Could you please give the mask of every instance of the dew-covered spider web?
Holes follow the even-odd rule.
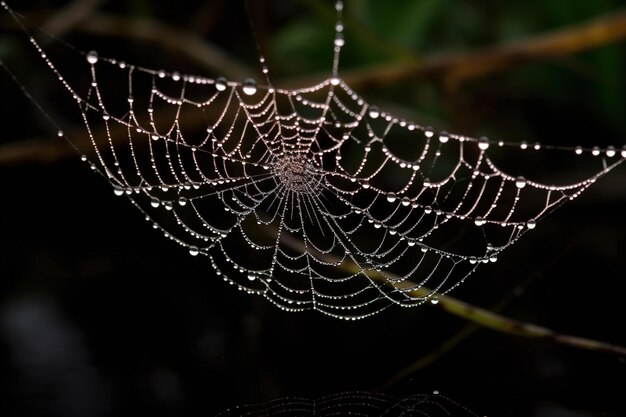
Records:
[[[328,78],[315,85],[291,89],[273,87],[265,60],[259,59],[265,82],[227,80],[148,68],[74,49],[84,80],[68,80],[60,63],[51,58],[34,36],[28,35],[30,42],[75,103],[89,140],[83,147],[59,130],[58,134],[72,142],[87,163],[110,183],[115,195],[127,197],[141,212],[152,227],[195,256],[205,256],[218,277],[247,293],[260,295],[287,311],[316,310],[333,317],[355,319],[378,313],[391,305],[414,306],[433,301],[459,285],[482,264],[492,262],[556,207],[579,196],[584,190],[625,160],[626,148],[585,148],[521,142],[515,143],[442,132],[396,116],[365,100],[340,78],[339,54],[344,46],[342,4],[338,0],[332,68]],[[532,163],[523,175],[502,165],[536,154],[557,152],[593,159],[596,169],[568,184],[533,180]],[[20,16],[2,2],[3,7],[26,32]]]
[[[429,417],[478,417],[478,415],[436,391],[432,394],[419,394],[401,398],[379,393],[353,392],[330,395],[316,399],[300,398],[288,398],[275,400],[262,404],[254,404],[235,407],[217,415],[217,417],[269,417],[288,416],[311,417],[349,416],[372,417],[378,416],[393,417],[408,417],[412,416]]]

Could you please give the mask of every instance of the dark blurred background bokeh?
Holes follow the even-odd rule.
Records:
[[[192,257],[146,225],[137,209],[112,194],[110,186],[89,171],[69,146],[55,139],[54,130],[3,71],[1,85],[0,185],[0,411],[2,416],[210,416],[236,405],[295,395],[313,398],[342,391],[381,390],[399,396],[438,390],[484,416],[625,416],[626,360],[616,354],[573,348],[550,341],[519,337],[481,328],[468,331],[468,322],[431,305],[414,309],[393,308],[373,318],[354,323],[333,320],[314,313],[286,314],[259,297],[243,295],[218,280],[206,259]],[[329,73],[334,20],[330,0],[250,1],[248,12],[243,1],[36,1],[9,1],[31,26],[44,26],[77,47],[149,67],[216,76],[256,74],[258,53],[251,33],[250,16],[276,85],[292,85],[293,80],[319,80]],[[457,80],[452,72],[439,70],[393,80],[371,77],[353,87],[362,95],[388,111],[451,131],[558,145],[619,146],[626,142],[626,43],[616,34],[614,41],[572,53],[562,50],[537,59],[514,59],[504,68]],[[503,303],[499,314],[569,334],[626,346],[624,294],[626,242],[626,169],[620,167],[538,225],[494,263],[482,268],[451,296],[487,309]],[[478,51],[488,46],[528,41],[562,29],[572,30],[595,19],[609,21],[626,9],[620,0],[532,0],[527,2],[474,0],[346,0],[346,45],[340,66],[343,74],[360,74],[385,66],[418,66],[441,54]],[[58,102],[64,92],[3,10],[0,56],[49,113],[73,135],[81,134],[80,126]],[[576,162],[574,154],[554,152],[537,162],[533,173],[566,181],[599,161]],[[421,358],[421,368],[389,385],[395,374]],[[227,54],[226,64],[213,58],[206,44]],[[52,53],[68,51],[56,42],[46,42]]]

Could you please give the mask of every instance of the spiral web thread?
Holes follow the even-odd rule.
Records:
[[[440,132],[385,112],[361,98],[339,76],[339,55],[344,44],[341,2],[336,2],[337,17],[331,77],[311,87],[288,90],[272,87],[264,58],[259,59],[268,85],[258,87],[253,79],[238,82],[150,69],[99,56],[96,52],[83,53],[83,63],[91,81],[82,87],[72,85],[32,35],[28,39],[76,103],[90,140],[91,149],[79,149],[83,160],[110,182],[116,195],[126,195],[156,229],[194,255],[206,255],[217,275],[244,292],[262,295],[277,306],[288,311],[316,310],[334,317],[354,320],[375,314],[393,304],[407,307],[432,302],[460,284],[482,263],[495,262],[498,256],[552,210],[577,196],[599,178],[623,162],[626,150],[519,144]],[[543,184],[504,172],[489,155],[507,150],[519,152],[560,151],[594,156],[601,166],[593,174],[575,183],[564,185]],[[20,17],[2,1],[2,5],[26,33]]]
[[[319,417],[342,416],[348,415],[366,417],[382,416],[391,417],[408,417],[412,416],[429,417],[478,417],[478,415],[436,391],[432,394],[417,394],[402,399],[379,393],[352,392],[331,395],[313,400],[305,398],[292,398],[275,400],[262,404],[257,404],[235,407],[217,415],[217,417],[273,417],[284,416]]]

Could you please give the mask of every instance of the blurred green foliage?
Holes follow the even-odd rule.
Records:
[[[617,0],[557,0],[551,1],[535,0],[527,2],[477,0],[471,1],[425,0],[400,0],[392,2],[383,2],[375,0],[347,0],[345,10],[347,45],[343,52],[341,68],[345,69],[418,60],[431,54],[470,50],[511,41],[517,41],[588,21],[598,16],[616,11],[623,5]],[[626,134],[622,121],[626,111],[624,76],[626,69],[624,43],[619,43],[585,53],[535,64],[525,64],[501,74],[491,77],[483,90],[496,95],[491,99],[510,100],[541,100],[551,107],[557,107],[576,96],[576,101],[585,105],[582,112],[599,118],[601,124],[610,126],[622,134]],[[322,0],[297,0],[306,13],[299,13],[272,32],[269,38],[269,47],[275,65],[274,75],[291,76],[314,72],[327,72],[329,67],[329,46],[332,42],[332,27],[334,16],[331,2]],[[420,79],[402,86],[389,87],[383,94],[400,104],[427,110],[436,119],[450,117],[441,113],[443,105],[440,94],[433,95],[429,80]],[[478,85],[486,80],[477,80]]]

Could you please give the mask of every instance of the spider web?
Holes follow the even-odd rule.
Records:
[[[440,132],[386,112],[364,100],[339,77],[339,54],[344,45],[341,1],[336,3],[337,16],[332,73],[326,80],[305,88],[283,89],[272,86],[264,58],[259,59],[267,83],[258,86],[252,78],[241,82],[151,69],[81,51],[87,82],[71,83],[31,34],[28,39],[75,102],[91,146],[79,149],[85,162],[109,181],[116,195],[127,197],[144,215],[146,220],[166,237],[186,248],[192,256],[206,256],[217,275],[244,292],[262,295],[277,306],[288,311],[316,310],[336,318],[355,319],[375,314],[392,305],[410,307],[433,301],[462,283],[479,265],[491,262],[554,209],[573,198],[626,159],[626,149],[590,149],[498,141]],[[495,160],[505,150],[519,152],[558,151],[596,156],[601,162],[597,171],[571,184],[543,183],[508,173]],[[25,31],[20,16],[1,3]]]
[[[478,415],[459,404],[435,391],[433,394],[419,394],[400,399],[392,396],[378,393],[353,392],[330,395],[313,400],[305,398],[291,398],[275,400],[262,404],[255,404],[236,407],[221,413],[216,417],[245,417],[304,416],[318,417],[343,416],[347,415],[364,417],[385,416],[391,417],[395,416],[448,417],[477,417]]]

